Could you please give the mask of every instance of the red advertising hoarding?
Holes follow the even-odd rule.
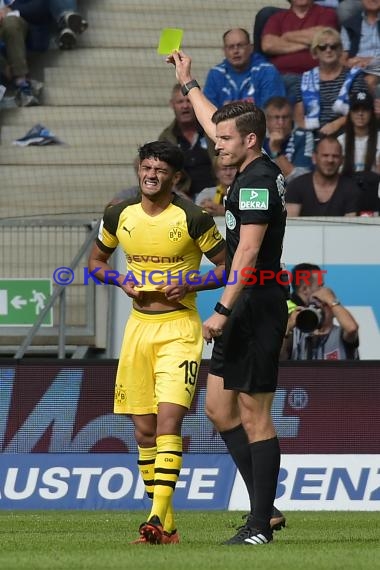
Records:
[[[2,362],[0,366],[0,451],[4,453],[59,453],[136,452],[132,424],[128,417],[113,414],[113,395],[116,361],[71,361]],[[380,362],[354,362],[286,363],[280,367],[279,384],[273,407],[273,416],[278,432],[283,453],[312,454],[324,453],[375,454],[380,452],[380,424],[378,420],[380,403]],[[205,360],[201,367],[196,398],[184,424],[185,452],[216,453],[225,451],[223,443],[203,413],[208,364]]]

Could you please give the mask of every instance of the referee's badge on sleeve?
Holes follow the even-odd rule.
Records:
[[[264,188],[241,188],[239,195],[239,210],[268,210],[269,198],[269,190]]]

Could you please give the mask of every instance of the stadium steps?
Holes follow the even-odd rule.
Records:
[[[61,108],[40,106],[27,108],[13,109],[3,113],[1,121],[3,127],[11,126],[26,127],[31,124],[38,123],[46,124],[49,128],[70,127],[82,126],[87,127],[95,126],[100,127],[108,127],[123,126],[127,128],[132,127],[144,127],[145,123],[142,122],[141,109],[139,106],[117,107],[104,107],[100,110],[96,107],[89,106],[77,108],[73,106],[63,112]],[[165,107],[152,106],[150,109],[150,118],[148,124],[153,126],[157,131],[162,130],[162,125],[164,125],[172,119],[172,111],[166,104]],[[20,129],[22,135],[24,132]]]
[[[244,27],[251,32],[254,14],[260,5],[252,6],[244,0],[193,0],[189,2],[174,0],[81,0],[80,4],[87,14],[90,27],[78,40],[78,49],[71,52],[61,52],[53,49],[37,58],[37,78],[44,71],[43,106],[2,111],[0,118],[1,131],[0,150],[1,180],[0,217],[16,219],[30,216],[43,221],[44,216],[55,216],[73,220],[80,217],[91,220],[100,216],[105,204],[119,191],[136,183],[133,162],[138,145],[155,138],[174,116],[169,106],[170,91],[176,79],[173,69],[156,50],[162,27],[180,27],[184,29],[183,46],[194,59],[193,73],[202,84],[208,69],[222,59],[221,38],[224,31],[232,27]],[[17,243],[12,239],[2,253],[2,271],[12,276],[45,275],[47,261],[61,248],[66,252],[66,242],[58,245],[47,236],[38,246],[39,268],[31,253],[36,253],[33,241],[22,242],[22,233],[17,233]],[[20,148],[12,145],[12,141],[21,137],[36,123],[42,123],[64,141],[65,145]],[[83,322],[83,300],[75,297],[69,308],[68,323]],[[57,344],[56,337],[36,338],[35,344],[43,345],[45,352]],[[16,345],[20,339],[3,337],[0,345]],[[78,337],[73,344],[92,344],[93,338]]]

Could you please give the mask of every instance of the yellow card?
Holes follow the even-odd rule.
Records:
[[[163,28],[161,33],[157,50],[158,54],[163,55],[170,55],[174,51],[180,50],[180,47],[183,35],[183,30],[176,28]]]

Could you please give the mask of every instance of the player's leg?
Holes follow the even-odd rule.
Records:
[[[207,382],[206,404],[205,406],[206,414],[220,434],[246,486],[250,502],[250,512],[246,517],[246,522],[237,528],[237,533],[226,542],[226,544],[241,544],[250,534],[250,523],[253,516],[255,504],[251,454],[247,434],[242,425],[236,392],[224,389],[223,370],[223,361],[222,338],[215,339]],[[271,521],[271,529],[280,530],[285,524],[286,520],[283,514],[273,505]]]
[[[156,444],[157,407],[155,395],[154,378],[151,349],[149,339],[154,338],[155,331],[150,330],[152,326],[134,310],[127,323],[119,359],[118,368],[115,384],[115,396],[114,409],[115,413],[130,415],[135,427],[135,437],[139,450],[138,464],[139,470],[143,480],[148,497],[153,498],[154,482],[154,467],[157,453]],[[141,536],[135,543],[148,542]]]
[[[246,540],[253,540],[252,544],[269,542],[272,538],[270,522],[276,491],[280,462],[280,447],[271,416],[271,409],[274,393],[245,394],[239,393],[239,406],[243,425],[248,437],[252,463],[252,476],[255,500],[255,508],[249,525],[258,532],[254,532]],[[257,534],[258,538],[254,538]]]
[[[258,290],[254,296],[248,291],[243,292],[228,322],[224,335],[224,387],[239,393],[238,399],[241,419],[247,439],[247,451],[251,458],[251,486],[253,508],[246,525],[250,528],[265,531],[266,542],[270,541],[272,537],[270,518],[284,522],[275,510],[276,516],[272,517],[279,465],[279,446],[271,416],[271,405],[277,384],[278,358],[287,318],[285,294],[280,288],[272,288],[271,291]],[[266,475],[262,475],[257,465],[255,449],[263,448],[267,449],[268,467]],[[262,492],[266,485],[265,478],[269,478],[269,490]],[[268,439],[271,443],[260,443]],[[269,506],[267,497],[271,497]],[[254,432],[252,426],[255,421]]]
[[[201,333],[201,323],[199,317],[195,312],[187,311],[182,311],[165,315],[166,319],[161,325],[155,336],[157,348],[154,368],[155,378],[155,393],[158,406],[157,421],[157,455],[155,463],[155,477],[152,509],[147,521],[140,530],[152,544],[178,542],[172,502],[173,494],[182,464],[182,440],[181,431],[183,419],[191,404],[194,395],[203,345]]]

